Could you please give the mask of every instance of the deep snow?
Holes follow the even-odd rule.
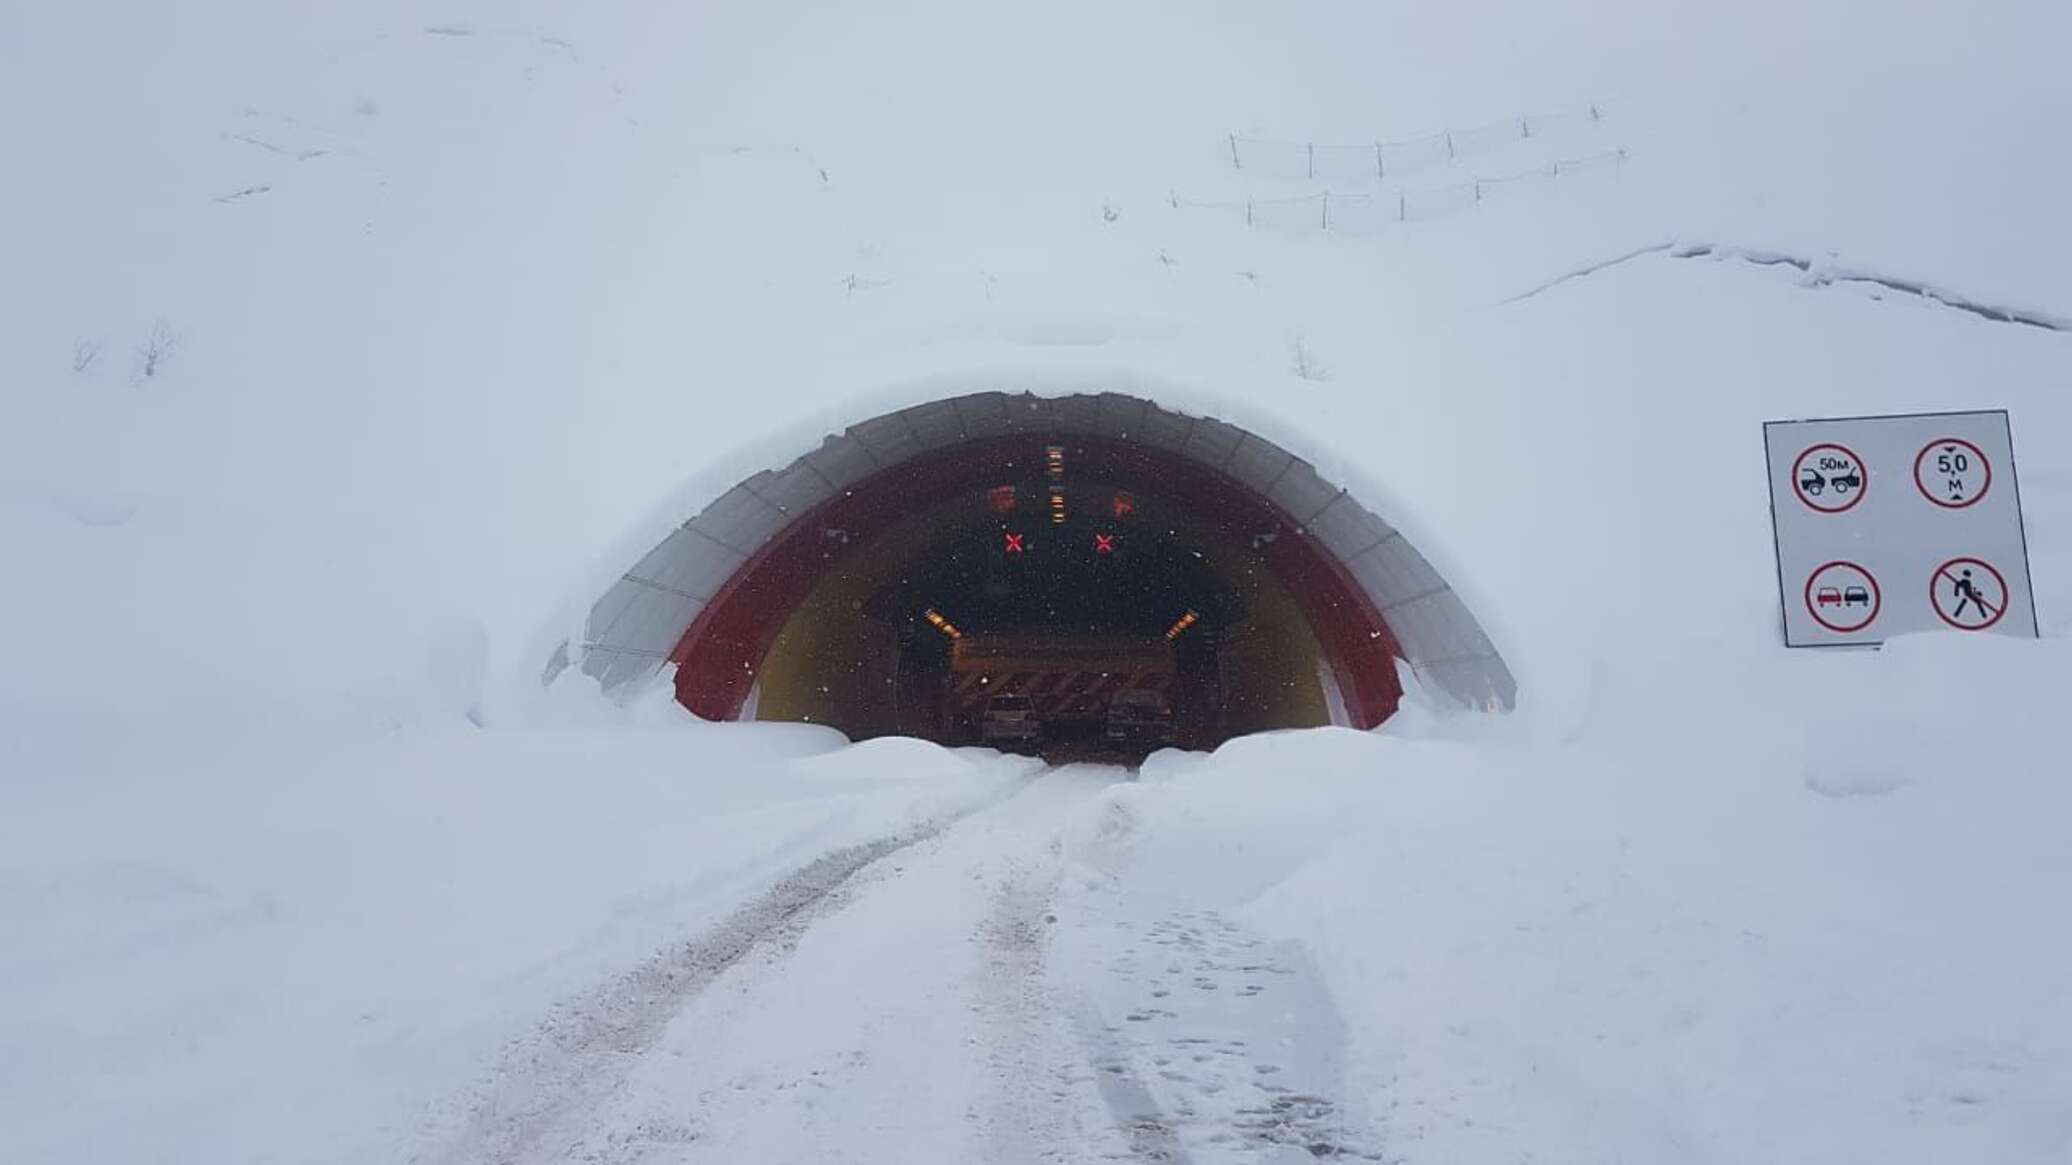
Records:
[[[1923,636],[1850,661],[1862,725],[1836,726],[1826,684],[1796,684],[1751,697],[1730,653],[1681,700],[1661,700],[1650,674],[1610,668],[1602,681],[1608,707],[1650,707],[1649,724],[1540,751],[1334,732],[1234,742],[1210,759],[1146,766],[1145,783],[1114,795],[1138,839],[1139,885],[1159,880],[1272,936],[1297,942],[1321,965],[1353,1037],[1348,1097],[1373,1105],[1392,1158],[1410,1161],[2056,1161],[2072,1146],[2072,951],[2050,919],[2072,871],[2072,852],[2055,811],[2072,735],[2060,716],[2068,659],[2064,646]],[[1738,705],[1767,726],[1754,732],[1717,714]],[[1262,806],[1255,789],[1268,770],[1281,794]],[[1222,875],[1204,885],[1203,854]]]
[[[13,615],[0,685],[0,1156],[33,1160],[397,1160],[544,1012],[706,928],[814,857],[999,797],[1023,775],[1014,763],[779,727],[703,726],[537,682],[549,651],[653,537],[741,478],[885,408],[978,388],[1121,389],[1248,426],[1308,458],[1414,537],[1473,606],[1522,680],[1520,711],[1495,721],[1411,711],[1379,736],[1272,736],[1154,765],[1021,833],[1060,882],[1058,939],[980,984],[985,1015],[1024,1015],[1001,982],[1049,983],[1101,1008],[1139,1006],[1089,919],[1290,944],[1344,1027],[1337,1107],[1396,1158],[1419,1160],[2061,1161],[2072,1148],[2068,949],[2052,912],[2068,896],[2063,701],[2072,691],[2072,337],[1827,274],[1871,273],[2049,321],[2072,316],[2063,5],[1603,4],[1586,13],[1502,0],[1440,6],[1169,4],[565,7],[538,3],[144,6],[96,1],[0,8],[0,90],[11,175],[0,191],[0,607]],[[1758,424],[1769,418],[1958,407],[2011,408],[2044,643],[1923,636],[1868,654],[1780,649]],[[1393,179],[1295,178],[1286,159],[1233,170],[1226,135],[1291,142],[1390,140],[1597,105],[1603,116]],[[1623,164],[1497,187],[1461,212],[1357,230],[1171,203],[1430,193],[1614,148]],[[884,1141],[911,1160],[1020,1152],[1007,1139]],[[1096,1089],[1052,1123],[1114,1147],[1113,1103]],[[979,928],[929,930],[938,951],[1008,926],[977,898],[950,898]],[[1169,1117],[1193,1087],[1131,1062],[1139,1094]],[[997,1117],[1001,1076],[985,1061],[957,1085]],[[1218,1108],[1158,1143],[1206,1155]],[[648,1065],[647,1098],[684,1082]]]
[[[96,774],[40,787],[11,783],[4,826],[7,942],[0,954],[0,1032],[10,1051],[0,1075],[7,1116],[0,1155],[15,1161],[394,1161],[441,1101],[467,1091],[509,1041],[565,997],[721,920],[733,907],[824,852],[943,821],[1009,793],[1036,763],[891,740],[848,748],[830,731],[785,725],[738,729],[621,726],[592,731],[418,734],[312,756],[307,750],[221,762],[201,771]]]

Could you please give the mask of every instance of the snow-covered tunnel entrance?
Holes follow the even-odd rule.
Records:
[[[1138,397],[1109,393],[1052,397],[984,392],[907,407],[852,426],[789,463],[743,480],[655,545],[591,606],[580,661],[610,691],[642,682],[673,661],[679,702],[707,719],[759,718],[827,723],[857,738],[899,733],[956,743],[977,741],[988,700],[1017,693],[1053,728],[1095,728],[1121,691],[1149,689],[1168,704],[1181,745],[1208,746],[1244,732],[1338,722],[1368,728],[1391,716],[1403,695],[1398,660],[1427,688],[1474,707],[1509,708],[1517,694],[1510,669],[1453,588],[1395,527],[1284,448],[1223,421],[1173,412]]]

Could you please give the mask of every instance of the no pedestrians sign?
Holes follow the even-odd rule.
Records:
[[[1769,422],[1764,425],[1775,543],[1787,647],[1875,645],[1904,631],[1949,630],[2035,636],[2037,632],[2008,414],[2003,410]]]

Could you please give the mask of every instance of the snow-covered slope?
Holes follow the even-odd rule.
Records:
[[[1427,532],[1529,671],[1559,666],[1572,644],[1542,639],[1653,593],[1767,633],[1759,493],[1740,428],[1766,417],[1957,404],[2015,408],[2039,556],[2062,564],[2064,341],[1847,285],[1801,291],[1794,270],[1650,255],[1512,302],[1558,277],[1670,239],[1754,248],[1926,282],[1977,301],[2067,317],[2072,257],[2054,197],[2067,175],[2049,136],[2072,102],[2049,59],[2061,6],[2005,3],[1992,13],[1633,4],[1590,20],[1497,2],[1430,12],[1072,4],[1012,15],[926,5],[895,16],[836,5],[807,17],[741,5],[575,15],[544,7],[357,5],[306,13],[231,3],[142,12],[95,3],[18,10],[9,76],[26,179],[8,185],[6,333],[8,521],[33,566],[10,581],[40,628],[14,678],[18,699],[74,707],[118,645],[150,641],[153,686],[211,682],[302,716],[359,723],[396,715],[389,681],[457,620],[482,625],[498,680],[536,676],[541,644],[653,528],[879,406],[972,386],[1138,382],[1170,406],[1220,409],[1338,472],[1388,515]],[[1233,170],[1226,134],[1324,144],[1410,137],[1457,128],[1464,154],[1392,179],[1300,180],[1285,151]],[[1649,552],[1617,605],[1570,590],[1542,563],[1666,528],[1708,558]],[[1173,205],[1316,193],[1377,198],[1384,221],[1362,236]],[[1388,200],[1624,147],[1625,164],[1490,188],[1481,206],[1400,225],[1385,222]],[[1707,488],[1549,489],[1591,465],[1639,461],[1638,443],[1664,447]],[[1553,117],[1527,142],[1477,128],[1597,107],[1603,120]],[[149,378],[138,354],[162,319],[173,350]],[[2065,603],[2048,570],[2039,582],[2049,626]],[[1566,681],[1543,675],[1528,701],[1552,701]]]
[[[384,1159],[393,1141],[338,1129],[401,1122],[557,996],[749,896],[794,858],[895,828],[921,811],[902,786],[852,814],[834,793],[743,826],[737,881],[626,854],[729,832],[737,786],[789,764],[801,738],[751,729],[599,727],[582,691],[539,692],[545,654],[653,531],[844,424],[892,406],[983,387],[1118,387],[1245,424],[1304,456],[1417,537],[1496,634],[1522,685],[1515,718],[1428,728],[1455,744],[1308,744],[1268,766],[1245,744],[1145,797],[1148,820],[1197,798],[1279,797],[1347,832],[1336,848],[1273,859],[1225,904],[1312,948],[1348,1016],[1356,1085],[1448,1105],[1409,1158],[1851,1160],[1913,1102],[1934,1131],[1883,1156],[2045,1161],[2066,1148],[2063,948],[2039,913],[2066,890],[2053,706],[2072,689],[2072,334],[2072,232],[2063,223],[2072,13],[2044,0],[1965,6],[1678,2],[1595,6],[1156,3],[568,6],[543,4],[139,5],[92,1],[0,11],[0,80],[10,177],[0,193],[0,606],[13,616],[0,686],[0,893],[16,958],[0,976],[0,1041],[41,1050],[10,1065],[1,1124],[34,1158],[106,1160],[127,1113],[167,1159]],[[2012,409],[2044,644],[1909,642],[1870,656],[1782,651],[1757,424],[1767,418],[1944,407]],[[447,845],[473,868],[596,864],[593,881],[463,879],[444,900],[458,914],[517,884],[542,913],[481,906],[495,961],[555,967],[486,1009],[478,1036],[412,1082],[286,1120],[249,1058],[317,1048],[310,1088],[383,1074],[392,1061],[343,1055],[384,993],[306,952],[372,947],[397,985],[395,1057],[416,1061],[480,981],[446,973],[415,885]],[[695,882],[713,893],[575,961],[561,958],[614,902]],[[1459,149],[1371,177],[1340,148],[1312,180],[1308,150],[1451,132]],[[1600,988],[1662,948],[1689,959],[1708,999]],[[404,830],[414,795],[516,825],[504,832]],[[1887,1074],[1857,1071],[1872,1030],[1930,1051]],[[239,988],[242,966],[292,967],[318,994]],[[1864,1001],[1852,977],[1906,959],[1935,963]],[[923,801],[940,808],[987,785],[945,762]],[[561,798],[625,808],[556,834]],[[1796,893],[1768,948],[1732,937]],[[269,1007],[297,1015],[242,1043],[223,1035]],[[1621,877],[1662,893],[1536,893]],[[1428,992],[1414,1023],[1374,978]],[[1549,1054],[1452,1034],[1499,1025]],[[1527,1083],[1554,1055],[1583,1090]],[[1630,866],[1605,856],[1618,837],[1644,838]],[[1852,275],[1934,287],[1928,299]],[[289,852],[312,820],[330,840]]]
[[[1172,758],[1112,797],[1137,893],[1155,885],[1299,946],[1317,960],[1352,1033],[1347,1095],[1376,1109],[1393,1159],[1412,1161],[2056,1161],[2072,1148],[2071,949],[2047,919],[2072,872],[2058,790],[2072,735],[2062,724],[2067,645],[1918,638],[1845,664],[1846,697],[1804,675],[1757,694],[1730,665],[1670,695],[1650,671],[1613,668],[1601,680],[1623,727],[1532,752],[1334,732],[1299,742],[1239,740],[1201,763]],[[1256,797],[1262,770],[1284,773],[1271,806]]]

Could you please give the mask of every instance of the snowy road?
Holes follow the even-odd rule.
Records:
[[[428,1162],[853,1162],[1288,1161],[1379,1156],[1337,1100],[1342,1032],[1330,999],[1303,960],[1166,890],[1142,892],[1129,879],[1127,814],[1103,794],[1128,776],[1120,769],[1070,765],[1035,778],[1010,797],[949,824],[838,851],[806,867],[711,930],[564,1005],[508,1053],[494,1077],[451,1110],[417,1159]]]

